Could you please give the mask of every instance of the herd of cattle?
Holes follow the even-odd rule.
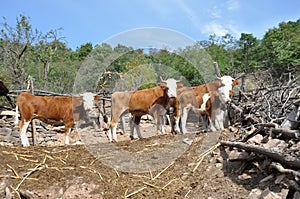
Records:
[[[230,94],[233,94],[233,87],[238,84],[237,80],[229,76],[223,76],[212,82],[197,86],[191,87],[184,87],[181,81],[172,78],[165,80],[161,79],[160,85],[152,88],[141,90],[117,92],[113,93],[111,97],[111,112],[109,124],[110,129],[108,130],[107,135],[110,142],[117,141],[117,127],[120,120],[123,124],[123,132],[125,132],[124,115],[129,113],[131,116],[129,121],[130,127],[130,138],[134,138],[134,128],[139,138],[142,138],[139,126],[142,116],[148,114],[154,118],[157,128],[157,133],[165,133],[164,126],[167,117],[173,133],[187,133],[186,125],[189,111],[193,110],[196,114],[201,115],[203,124],[205,131],[211,131],[222,130],[226,125],[226,105],[231,102]],[[100,96],[90,93],[86,93],[81,96],[36,96],[26,92],[21,92],[17,98],[16,103],[16,125],[19,123],[21,142],[23,146],[29,146],[29,142],[26,133],[28,127],[32,119],[38,119],[46,123],[62,123],[65,127],[65,144],[69,144],[69,135],[76,121],[81,119],[88,120],[87,112],[91,110],[100,100]],[[8,90],[4,90],[7,92],[0,93],[3,96],[7,96]],[[18,117],[19,111],[21,120],[18,122]],[[0,81],[1,91],[2,85],[7,89]]]

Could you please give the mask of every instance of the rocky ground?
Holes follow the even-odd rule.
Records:
[[[289,189],[280,189],[268,180],[262,181],[269,174],[252,165],[239,173],[242,162],[231,162],[227,160],[231,152],[216,144],[221,140],[226,140],[234,137],[234,133],[228,130],[218,133],[191,133],[183,135],[155,135],[155,128],[153,124],[143,125],[142,133],[146,138],[137,140],[129,140],[128,134],[118,135],[120,140],[118,143],[108,143],[104,132],[87,131],[79,133],[80,138],[84,145],[56,146],[52,147],[32,146],[26,148],[9,146],[0,146],[0,197],[15,198],[59,198],[139,198],[208,198],[212,199],[227,198],[258,198],[262,191],[271,198],[275,192],[275,198],[285,198]],[[97,133],[99,139],[96,140],[88,135]]]

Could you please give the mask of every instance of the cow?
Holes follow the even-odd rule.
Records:
[[[167,107],[169,99],[168,92],[168,87],[162,85],[151,88],[142,90],[131,91],[117,92],[112,94],[111,99],[111,119],[109,124],[110,126],[110,130],[108,133],[108,137],[110,142],[115,141],[117,142],[117,138],[116,131],[117,125],[119,118],[128,113],[132,115],[130,122],[130,138],[133,139],[133,135],[134,127],[137,131],[138,137],[142,138],[139,127],[140,120],[143,115],[151,113],[153,109],[157,108],[157,106],[161,106],[165,109]]]
[[[229,76],[223,76],[215,81],[197,86],[191,87],[183,87],[177,90],[177,94],[180,105],[181,123],[181,127],[182,133],[187,133],[186,124],[188,113],[191,110],[201,115],[203,124],[205,131],[214,131],[224,129],[224,123],[223,121],[225,116],[221,106],[225,104],[231,103],[230,94],[233,94],[233,87],[238,84],[237,80]],[[208,127],[208,122],[210,125],[210,130]]]
[[[8,96],[9,90],[1,80],[0,81],[0,96],[5,96],[8,102],[9,102],[12,107],[13,107],[13,103],[10,97]]]
[[[165,80],[161,77],[161,81],[160,85],[166,85],[169,89],[168,94],[170,98],[169,101],[165,115],[167,114],[168,122],[170,124],[171,128],[171,133],[175,134],[180,132],[179,124],[180,118],[179,102],[177,98],[177,90],[183,87],[182,80],[176,80],[172,78]],[[160,120],[164,120],[162,115],[159,116]]]
[[[16,125],[18,122],[18,111],[20,111],[21,120],[19,126],[20,132],[21,142],[23,146],[30,146],[26,133],[27,129],[31,120],[34,119],[38,119],[46,123],[63,123],[65,127],[64,134],[65,132],[65,144],[68,145],[69,143],[69,135],[71,130],[74,126],[74,122],[80,119],[86,119],[85,107],[90,107],[90,105],[87,106],[87,100],[91,100],[89,98],[85,98],[80,96],[37,96],[26,92],[21,92],[17,98],[16,105]],[[100,100],[96,96],[93,100]]]

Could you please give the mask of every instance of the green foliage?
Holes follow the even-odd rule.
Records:
[[[83,44],[74,51],[67,47],[61,32],[61,28],[44,33],[32,27],[28,16],[21,15],[17,17],[15,27],[10,26],[4,17],[0,27],[0,79],[6,81],[16,89],[26,88],[28,75],[33,76],[35,89],[42,89],[62,93],[76,93],[86,91],[99,91],[112,92],[116,90],[124,90],[143,89],[153,87],[159,83],[161,76],[165,79],[169,78],[182,79],[185,85],[198,85],[215,79],[215,71],[213,67],[213,62],[217,62],[223,75],[241,72],[250,72],[267,68],[275,78],[291,72],[299,72],[300,58],[300,19],[295,22],[282,22],[276,27],[269,29],[261,40],[248,33],[242,33],[238,40],[229,34],[220,37],[212,35],[206,40],[200,41],[190,46],[171,52],[166,49],[137,49],[119,44],[113,47],[106,43],[99,44],[94,47],[90,42]]]
[[[141,90],[155,87],[157,85],[154,83],[149,82],[149,83],[142,84],[138,89],[139,90]]]
[[[279,76],[283,73],[290,71],[294,71],[299,70],[300,58],[300,19],[295,22],[284,22],[280,23],[278,28],[273,28],[268,30],[264,36],[261,46],[263,50],[263,54],[265,58],[265,63],[269,66],[273,68],[275,75]]]

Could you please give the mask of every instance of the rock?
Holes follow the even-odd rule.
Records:
[[[278,176],[275,181],[275,184],[280,184],[281,182],[286,176],[285,174],[282,174]]]
[[[248,143],[251,144],[260,144],[262,142],[263,138],[264,137],[260,134],[258,134],[248,140]]]
[[[186,139],[183,139],[183,143],[190,145],[192,144],[193,140],[188,138],[184,138]]]
[[[244,159],[248,159],[250,156],[248,152],[241,152],[234,150],[230,152],[229,155],[229,160]]]
[[[251,194],[249,194],[247,199],[255,199],[259,198],[260,194],[261,196],[262,190],[258,189],[252,189],[250,193]]]
[[[280,151],[282,151],[287,147],[287,143],[286,145],[285,141],[277,139],[270,139],[267,143],[263,145],[264,147],[268,149],[272,149]]]
[[[20,132],[15,130],[13,130],[11,134],[11,136],[15,137],[16,138],[20,138]]]
[[[268,189],[266,189],[262,192],[260,197],[258,198],[265,199],[282,199],[282,198],[279,194],[272,192],[267,188]]]
[[[11,134],[12,130],[10,129],[12,128],[3,127],[5,128],[0,128],[0,136],[12,135]]]
[[[299,199],[300,197],[300,192],[295,192],[293,199]]]
[[[251,176],[245,173],[243,173],[243,174],[238,176],[239,181],[240,180],[244,180],[251,179]]]

